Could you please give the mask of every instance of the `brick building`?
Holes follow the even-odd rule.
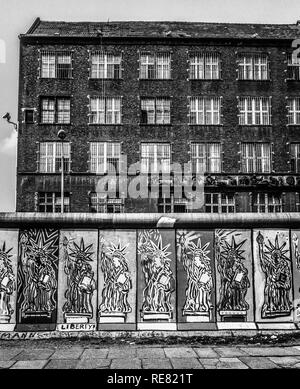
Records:
[[[99,179],[106,175],[112,165],[119,168],[121,156],[127,155],[127,166],[140,161],[140,170],[129,175],[129,180],[148,173],[150,164],[161,164],[167,173],[171,163],[191,163],[193,173],[205,170],[205,204],[196,212],[298,212],[300,205],[300,63],[293,54],[292,41],[300,37],[300,24],[290,25],[225,24],[169,22],[133,22],[83,23],[48,22],[37,19],[27,33],[20,36],[19,135],[18,146],[17,195],[17,211],[59,212],[61,201],[61,153],[63,148],[65,177],[65,212],[190,212],[189,200],[174,195],[174,179],[170,175],[170,196],[160,195],[158,199],[141,199],[123,198],[124,194],[119,188],[114,196],[103,198],[96,189]],[[60,129],[64,129],[67,136],[62,145],[57,135]],[[164,182],[160,176],[157,183]]]

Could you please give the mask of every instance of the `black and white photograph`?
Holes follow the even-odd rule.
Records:
[[[0,0],[0,370],[103,370],[98,377],[101,385],[121,384],[141,388],[158,384],[183,384],[189,386],[200,382],[203,370],[267,370],[300,369],[300,5],[299,0],[119,0]]]

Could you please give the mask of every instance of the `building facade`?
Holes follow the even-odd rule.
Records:
[[[293,42],[300,37],[300,25],[269,25],[157,22],[68,23],[62,22],[47,22],[37,19],[27,33],[20,36],[19,128],[17,182],[17,211],[30,212],[61,212],[61,167],[64,167],[64,212],[120,213],[125,212],[197,212],[218,213],[251,212],[300,212],[300,61],[294,51]],[[204,173],[204,197],[200,207],[191,206],[192,202],[176,189],[178,185],[171,167],[173,163],[190,166],[192,184],[199,174]],[[124,171],[129,168],[126,187],[146,177],[147,185],[156,184],[157,195],[152,197],[128,196],[120,182]],[[112,183],[115,190],[105,197],[99,189],[99,182],[112,171],[117,172],[107,186]],[[67,136],[63,142],[56,136],[62,128]],[[169,194],[161,188],[169,186]]]

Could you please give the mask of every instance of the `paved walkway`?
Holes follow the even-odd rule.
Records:
[[[80,345],[76,344],[67,346],[63,345],[49,346],[49,344],[34,346],[29,343],[15,345],[6,343],[0,345],[0,368],[5,369],[249,369],[300,368],[300,345],[283,347],[277,346],[181,346],[140,346],[136,345],[114,346]]]

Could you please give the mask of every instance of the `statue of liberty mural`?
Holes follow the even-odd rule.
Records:
[[[216,232],[216,254],[217,268],[220,275],[220,296],[218,304],[218,308],[219,312],[234,311],[243,313],[245,316],[250,307],[246,300],[246,296],[250,285],[250,281],[248,275],[248,271],[244,263],[245,259],[243,255],[245,251],[242,249],[246,241],[246,239],[236,244],[236,238],[239,234],[235,235],[235,231],[226,231],[220,230]]]
[[[289,258],[285,254],[289,252],[289,250],[285,248],[288,242],[284,242],[281,246],[279,243],[279,237],[277,232],[274,244],[268,239],[269,245],[265,243],[263,235],[259,232],[257,238],[257,242],[259,250],[259,257],[262,270],[265,275],[264,302],[261,313],[262,318],[269,318],[283,316],[290,316],[292,309],[292,304],[290,300],[290,293],[292,285],[292,278]]]
[[[172,254],[167,251],[171,245],[169,244],[163,248],[162,240],[162,236],[157,232],[153,230],[140,232],[139,241],[139,252],[141,256],[141,262],[146,286],[143,292],[143,302],[142,309],[144,320],[155,318],[159,319],[160,317],[165,320],[166,315],[170,319],[172,318],[173,308],[171,302],[171,296],[175,289],[175,280],[170,265],[171,259],[167,258]]]
[[[9,323],[11,319],[11,315],[12,315],[14,311],[11,305],[10,299],[15,289],[15,278],[12,267],[11,262],[11,257],[10,253],[13,249],[6,250],[6,244],[5,241],[0,249],[0,322],[1,324],[5,323]]]
[[[120,242],[117,246],[111,242],[109,246],[105,246],[102,240],[102,245],[100,262],[101,270],[104,275],[104,285],[102,293],[102,302],[99,309],[100,311],[100,316],[116,316],[123,317],[124,321],[127,313],[131,313],[132,309],[128,301],[129,292],[132,288],[132,282],[127,260],[126,258],[128,245],[123,247]]]
[[[183,316],[190,316],[194,315],[210,317],[210,313],[212,308],[211,295],[212,294],[213,282],[211,264],[208,255],[210,252],[208,249],[210,242],[209,242],[202,246],[201,239],[198,235],[193,232],[183,232],[177,237],[178,257],[180,262],[182,263],[187,275],[186,300],[184,305],[183,312]]]
[[[23,301],[21,305],[21,311],[23,316],[44,315],[51,317],[52,312],[56,307],[55,294],[57,287],[56,273],[54,263],[57,259],[55,255],[57,248],[56,243],[58,235],[56,231],[48,234],[46,230],[37,230],[37,232],[33,231],[25,232],[21,235],[20,242],[21,272],[21,277],[24,276],[23,288]]]
[[[63,311],[66,317],[69,317],[74,315],[79,316],[85,316],[92,319],[93,314],[92,297],[96,287],[96,283],[94,279],[94,273],[90,264],[93,260],[94,251],[92,251],[93,245],[85,246],[84,239],[82,238],[79,245],[75,242],[69,241],[65,236],[63,243],[65,265],[64,266],[64,271],[67,276],[67,289],[65,293],[66,302],[63,307]]]

